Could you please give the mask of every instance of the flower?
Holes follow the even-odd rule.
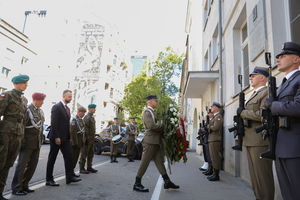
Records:
[[[175,105],[171,104],[170,103],[169,107],[173,107]]]
[[[174,121],[177,122],[179,120],[176,118],[174,118]]]
[[[173,115],[176,116],[177,116],[177,112],[173,112]]]
[[[173,112],[173,108],[168,109],[172,112]]]

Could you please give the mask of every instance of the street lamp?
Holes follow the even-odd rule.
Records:
[[[31,10],[33,11],[25,11],[25,18],[23,28],[23,34],[25,30],[26,20],[27,22],[27,16],[31,14],[34,14],[39,16],[40,17],[45,17],[47,12],[46,10],[39,10],[41,11],[35,10]]]

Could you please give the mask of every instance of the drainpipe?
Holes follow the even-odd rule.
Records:
[[[223,90],[222,86],[223,80],[223,74],[222,55],[222,0],[218,0],[218,11],[219,15],[218,24],[218,30],[219,48],[219,103],[223,105]]]

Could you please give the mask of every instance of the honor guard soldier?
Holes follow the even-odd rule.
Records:
[[[83,107],[78,107],[76,116],[72,118],[70,128],[70,133],[72,149],[73,167],[74,171],[77,164],[79,157],[81,151],[82,153],[85,143],[86,143],[85,128],[83,118],[86,112],[86,109]],[[81,170],[80,168],[80,173],[84,174],[88,174],[89,172],[83,169]]]
[[[133,154],[135,145],[135,137],[136,137],[138,133],[138,129],[136,124],[135,117],[131,117],[131,122],[126,128],[126,134],[128,135],[127,146],[127,156],[129,161],[127,162],[134,162]]]
[[[147,102],[147,107],[144,111],[142,117],[144,125],[145,131],[145,135],[142,142],[143,146],[143,150],[141,162],[136,176],[136,180],[134,185],[133,190],[141,192],[149,192],[149,189],[145,188],[141,183],[141,180],[147,169],[151,160],[154,160],[156,166],[164,181],[164,189],[177,189],[180,187],[174,184],[170,179],[167,173],[164,163],[164,158],[162,146],[163,127],[161,123],[157,122],[158,120],[154,110],[158,106],[158,101],[157,96],[151,95],[146,98]]]
[[[118,144],[114,143],[113,141],[113,137],[119,135],[121,135],[121,129],[120,122],[119,118],[115,117],[117,118],[114,118],[114,124],[111,125],[110,128],[112,140],[111,141],[111,149],[110,147],[111,153],[111,163],[118,163],[117,159],[115,158],[117,158],[118,150]]]
[[[253,72],[250,75],[250,83],[254,90],[250,97],[246,102],[245,109],[238,109],[239,114],[240,114],[244,121],[245,131],[245,135],[243,139],[243,145],[245,148],[247,153],[248,163],[252,186],[256,199],[265,200],[274,200],[274,184],[272,166],[272,161],[270,160],[260,159],[260,154],[268,150],[268,140],[264,140],[260,134],[257,134],[255,129],[261,125],[261,119],[262,111],[267,94],[268,91],[266,85],[267,81],[267,77],[269,76],[268,68],[260,67],[255,67]]]
[[[39,156],[41,144],[41,137],[43,129],[44,122],[45,120],[43,111],[41,110],[41,106],[43,105],[46,95],[42,93],[33,93],[32,98],[33,102],[28,106],[25,118],[25,124],[26,124],[25,128],[24,137],[21,147],[15,172],[11,186],[12,188],[12,193],[15,195],[24,195],[34,192],[34,190],[29,189],[29,182],[33,176],[39,160]]]
[[[266,106],[270,107],[273,116],[279,116],[279,127],[276,146],[276,156],[275,165],[283,199],[292,200],[300,199],[300,191],[299,187],[300,183],[300,109],[300,73],[299,69],[300,63],[300,45],[294,42],[285,42],[282,50],[283,51],[276,56],[278,69],[279,71],[284,73],[285,76],[277,92],[277,100],[267,99]]]
[[[25,91],[28,84],[29,76],[25,75],[19,75],[12,78],[12,82],[14,86],[14,89],[0,94],[0,200],[4,200],[7,199],[3,197],[3,193],[10,167],[12,167],[14,163],[19,152],[21,146],[21,142],[24,136],[25,114],[26,114],[27,100],[23,95],[23,91]]]
[[[209,122],[208,129],[209,129],[208,142],[210,155],[212,163],[213,170],[213,174],[206,178],[210,181],[219,181],[219,172],[221,168],[221,159],[222,161],[221,152],[222,133],[223,123],[223,118],[221,112],[220,114],[221,106],[218,102],[214,102],[211,107],[211,111],[213,115]]]
[[[96,122],[94,116],[94,114],[96,110],[96,105],[94,104],[89,104],[88,107],[88,114],[83,118],[85,126],[85,130],[86,142],[81,155],[80,167],[80,171],[83,172],[85,171],[85,164],[87,161],[87,171],[93,173],[97,173],[95,172],[99,171],[93,168],[92,169],[92,165],[94,153],[94,144],[96,128]]]

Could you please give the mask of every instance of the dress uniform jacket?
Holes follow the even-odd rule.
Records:
[[[135,137],[137,132],[137,126],[134,124],[130,124],[128,125],[127,125],[126,129],[126,133],[128,136],[128,141],[135,141]]]
[[[113,137],[117,135],[121,134],[121,129],[120,125],[114,124],[110,126],[111,133],[112,135],[111,136]],[[114,144],[111,140],[111,155],[113,156],[117,156],[118,152],[118,144]]]
[[[274,200],[274,183],[272,167],[272,161],[270,160],[260,159],[260,154],[268,150],[268,140],[264,140],[260,133],[256,133],[255,128],[261,126],[261,112],[264,107],[265,100],[268,92],[267,87],[262,87],[264,88],[259,89],[252,94],[250,98],[246,103],[245,110],[242,111],[241,116],[244,120],[245,130],[245,135],[243,139],[243,144],[246,148],[250,175],[252,186],[256,199],[265,200]]]
[[[157,124],[157,119],[156,115],[153,110],[152,111],[150,107],[143,112],[143,121],[145,129],[145,135],[143,139],[143,142],[149,144],[159,144],[161,143],[161,139],[163,132],[163,128],[162,124],[158,123]]]
[[[82,151],[85,146],[86,139],[85,136],[85,127],[83,119],[76,115],[72,120],[71,122],[70,129],[70,133],[72,149],[73,149],[72,156],[73,164],[73,168],[75,168],[78,161],[79,155]]]

